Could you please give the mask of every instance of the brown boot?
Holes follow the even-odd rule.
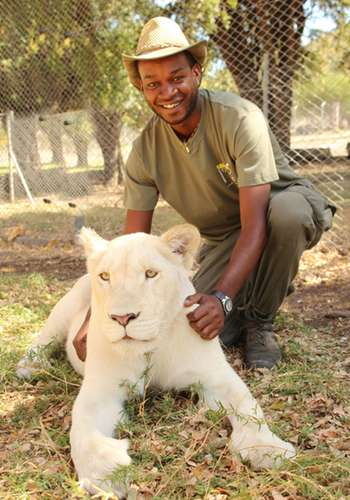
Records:
[[[242,334],[242,319],[239,312],[233,310],[228,316],[225,320],[224,326],[219,335],[220,340],[222,344],[226,347],[238,346],[240,342]]]
[[[280,348],[277,343],[276,338],[273,332],[272,322],[246,321],[243,326],[244,342],[244,359],[245,363],[248,368],[266,368],[270,369],[280,361],[282,357]]]

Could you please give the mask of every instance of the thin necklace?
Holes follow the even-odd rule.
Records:
[[[186,144],[192,139],[198,129],[198,125],[197,125],[192,132],[188,138],[183,141]]]
[[[188,146],[189,141],[193,138],[198,129],[198,125],[196,126],[188,138],[182,141],[185,149],[187,153],[190,153],[189,144]]]

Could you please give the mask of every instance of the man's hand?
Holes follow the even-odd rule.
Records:
[[[192,328],[205,340],[210,340],[216,337],[222,329],[224,325],[224,312],[221,304],[218,298],[214,296],[201,293],[196,293],[186,298],[184,305],[188,307],[194,304],[199,304],[199,306],[193,311],[186,315]]]
[[[83,323],[79,329],[73,340],[73,345],[80,360],[85,362],[86,358],[87,348],[86,349],[87,343],[87,338],[89,322],[91,314],[91,309],[89,308]]]

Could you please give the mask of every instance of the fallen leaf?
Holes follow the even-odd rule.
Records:
[[[191,476],[186,482],[186,485],[190,486],[194,486],[197,482],[197,478],[195,476]]]
[[[1,267],[0,270],[0,272],[8,273],[12,273],[16,271],[17,270],[13,267]]]
[[[52,239],[47,242],[46,249],[58,248],[57,247],[59,246],[60,242],[58,239]]]
[[[271,493],[271,497],[272,495],[273,500],[285,500],[285,498],[281,493],[276,490],[272,490]]]
[[[227,438],[225,437],[219,437],[215,438],[209,442],[210,447],[215,450],[218,449],[224,448],[227,444]]]
[[[329,319],[346,318],[350,318],[350,310],[340,310],[336,311],[333,311],[325,314],[324,317]]]
[[[276,410],[281,410],[285,409],[286,403],[285,401],[281,400],[276,400],[278,401],[274,401],[270,406],[271,409]]]
[[[208,476],[208,469],[205,467],[201,465],[198,465],[192,469],[192,474],[199,480],[203,479],[203,478]]]
[[[336,415],[341,416],[346,416],[346,412],[345,412],[343,407],[340,405],[335,405],[333,409],[333,413]]]
[[[344,451],[350,451],[350,438],[346,439],[342,439],[338,441],[340,442],[334,443],[333,442],[333,446],[339,450]]]
[[[242,463],[238,458],[233,456],[234,457],[231,457],[229,468],[231,472],[236,473],[240,473],[244,469],[244,465]]]
[[[10,242],[14,241],[17,237],[25,234],[25,229],[23,225],[21,224],[19,224],[19,225],[7,228],[5,231],[5,236],[8,242]]]
[[[184,430],[180,432],[179,433],[178,435],[186,439],[190,436],[189,435],[187,431]]]
[[[337,430],[333,427],[329,427],[328,429],[320,429],[315,435],[315,437],[321,441],[326,441],[329,439],[334,438],[338,436],[338,434]]]

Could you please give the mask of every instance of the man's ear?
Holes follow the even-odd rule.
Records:
[[[92,228],[83,227],[80,232],[79,239],[82,244],[84,248],[87,259],[89,259],[106,248],[108,241],[99,236]]]
[[[138,78],[138,89],[142,94],[143,92],[143,86],[141,78]]]
[[[161,240],[165,242],[172,252],[181,256],[184,267],[189,270],[191,269],[201,242],[200,232],[192,225],[188,224],[176,225],[161,236]]]
[[[193,73],[197,83],[198,87],[200,86],[202,80],[203,70],[200,64],[198,63],[196,63],[192,68]]]

